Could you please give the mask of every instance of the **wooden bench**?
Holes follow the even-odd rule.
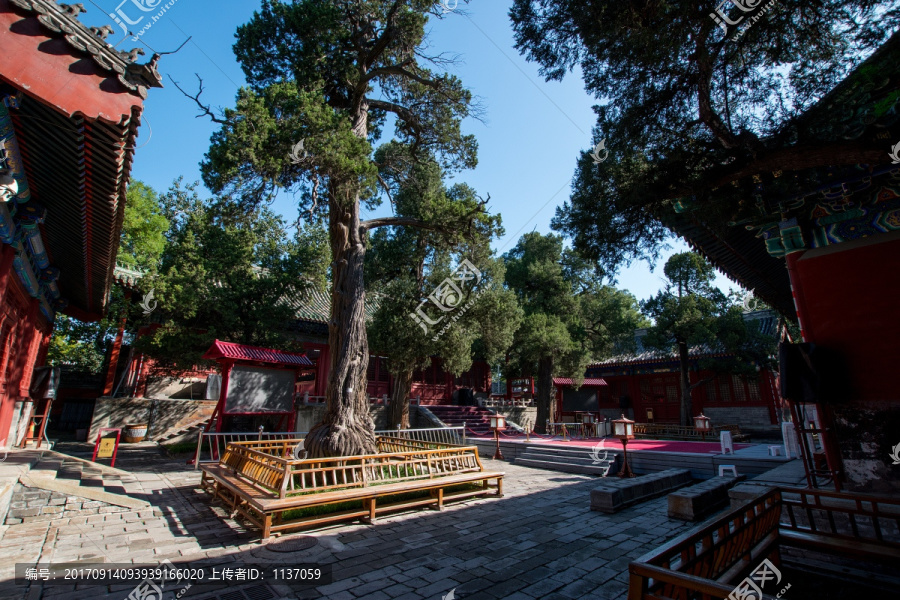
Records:
[[[260,528],[264,539],[275,532],[364,517],[373,523],[377,514],[388,511],[430,505],[441,511],[444,502],[488,494],[491,487],[496,487],[496,496],[502,496],[502,472],[485,472],[475,446],[458,446],[382,436],[377,439],[378,454],[370,455],[293,460],[293,451],[301,439],[229,443],[219,463],[202,466],[201,485],[210,493],[226,502],[234,515],[240,514]],[[362,507],[328,514],[285,519],[285,513],[297,509],[340,504],[349,501],[361,501]],[[391,500],[393,495],[429,491],[429,497]],[[482,484],[478,489],[445,492],[446,488],[467,484]]]
[[[780,548],[787,547],[813,550],[900,566],[900,500],[886,497],[860,496],[815,490],[776,488],[707,524],[688,532],[631,563],[628,600],[716,598],[727,598],[739,582],[767,559],[776,566],[781,564]],[[772,598],[779,590],[767,588],[765,599]]]

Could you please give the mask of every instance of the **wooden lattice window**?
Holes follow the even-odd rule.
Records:
[[[759,380],[754,378],[749,378],[747,381],[749,392],[749,396],[751,401],[761,401],[761,392],[759,382]]]
[[[715,379],[710,381],[705,384],[706,393],[708,402],[713,403],[717,402],[717,383]]]
[[[737,401],[743,402],[747,400],[747,396],[743,377],[739,375],[732,375],[732,381],[734,389],[735,399]]]
[[[718,387],[722,402],[731,402],[731,391],[729,383],[727,378],[723,377],[717,377]]]

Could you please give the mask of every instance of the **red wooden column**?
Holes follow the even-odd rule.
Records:
[[[29,401],[29,391],[33,369],[43,334],[38,328],[39,308],[39,299],[33,298],[29,303],[26,321],[25,335],[27,338],[20,347],[20,365],[18,390],[21,401]]]
[[[215,410],[216,420],[216,431],[221,432],[223,428],[225,401],[227,396],[230,373],[234,365],[234,361],[223,361],[222,370],[222,378],[220,390],[220,397]],[[208,431],[209,426],[208,424],[207,429]]]
[[[104,386],[102,396],[111,396],[115,382],[115,376],[117,368],[123,340],[126,319],[124,316],[120,321],[118,331],[112,348]]]
[[[797,316],[801,331],[802,340],[808,342],[814,342],[812,338],[813,334],[809,320],[809,311],[803,286],[799,278],[797,263],[804,254],[804,252],[793,252],[785,256],[786,266],[788,273]]]

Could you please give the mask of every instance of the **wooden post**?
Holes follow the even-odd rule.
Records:
[[[217,415],[216,422],[216,432],[221,432],[223,427],[225,403],[227,396],[229,381],[230,377],[230,373],[234,365],[233,361],[223,362],[223,370],[219,401],[215,410]]]
[[[112,394],[115,381],[115,376],[124,335],[124,329],[126,321],[124,316],[120,321],[118,330],[111,352],[105,381],[102,396],[109,396]]]

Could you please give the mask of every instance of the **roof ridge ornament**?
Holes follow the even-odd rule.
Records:
[[[118,50],[105,41],[108,34],[114,31],[108,24],[102,27],[89,27],[79,21],[78,15],[87,11],[83,4],[57,4],[52,0],[9,0],[12,4],[27,11],[38,13],[37,20],[47,29],[55,33],[62,34],[67,43],[75,49],[90,54],[96,64],[102,68],[115,74],[122,85],[145,100],[147,96],[147,89],[153,87],[163,87],[161,77],[156,67],[160,55],[155,55],[148,64],[138,65],[134,62],[144,51],[136,47],[128,52]]]

